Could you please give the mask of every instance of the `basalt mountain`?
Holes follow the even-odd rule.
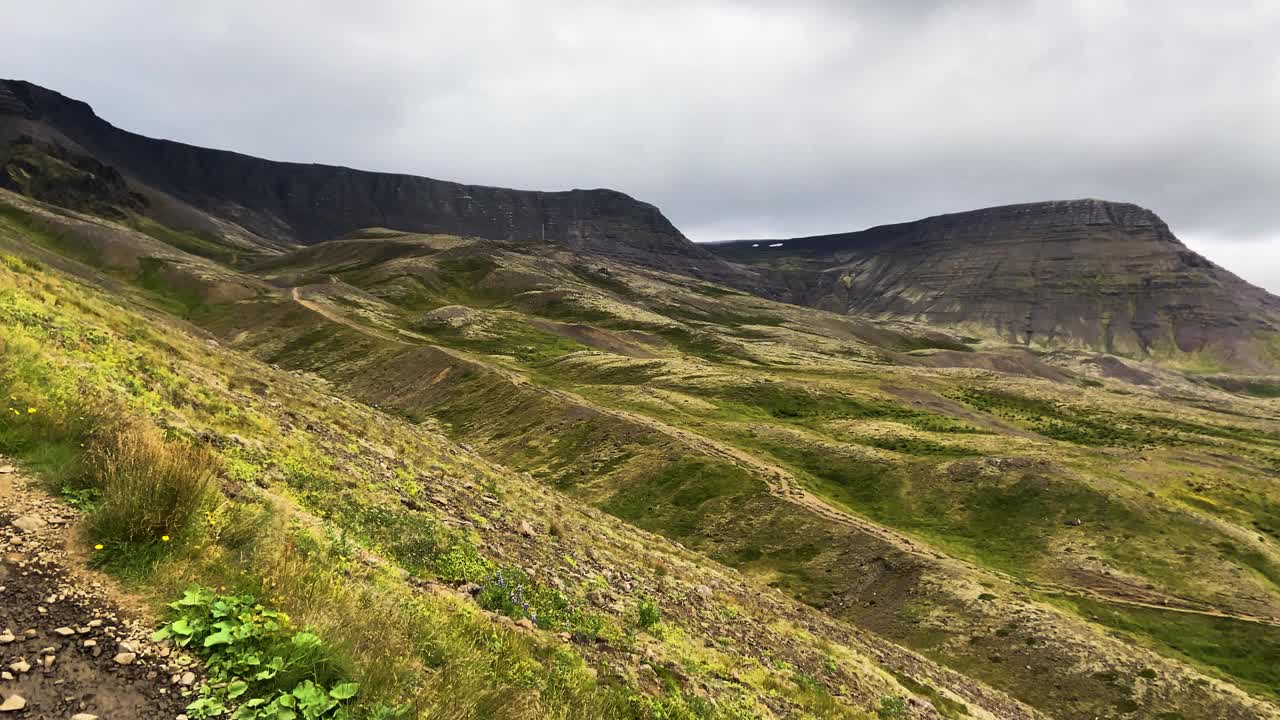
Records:
[[[828,239],[747,242],[707,249],[690,243],[649,207],[619,196],[619,215],[597,210],[581,235],[542,234],[542,222],[490,224],[501,198],[525,197],[541,219],[551,194],[493,190],[483,211],[397,203],[370,189],[390,181],[428,189],[435,181],[276,163],[130,136],[48,91],[9,82],[0,163],[0,392],[38,413],[0,413],[0,452],[45,469],[60,455],[39,443],[15,443],[20,423],[46,416],[96,388],[224,459],[220,491],[233,509],[270,499],[332,546],[307,561],[334,566],[344,591],[396,598],[377,612],[408,637],[366,668],[401,667],[406,691],[438,709],[421,717],[578,717],[533,709],[630,698],[619,718],[1139,718],[1160,720],[1280,718],[1280,378],[1260,372],[1273,298],[1196,259],[1146,210],[1091,201],[996,209]],[[1080,298],[1078,334],[1098,306],[1141,305],[1116,321],[1111,354],[1105,340],[1044,343],[979,294],[983,284],[1025,303],[1053,290],[1070,297],[1069,263],[1088,269],[1106,290]],[[1180,272],[1203,324],[1221,315],[1241,325],[1165,359],[1158,343],[1122,345],[1132,317],[1167,324]],[[327,175],[367,203],[349,220],[340,205],[309,213],[289,193],[318,198]],[[299,184],[288,192],[233,190],[209,179],[232,167]],[[911,304],[927,282],[935,299],[948,294],[979,306],[971,315],[933,316]],[[442,650],[403,651],[459,624],[477,632]],[[407,626],[402,610],[448,601],[448,620]],[[493,643],[516,620],[533,649]],[[330,622],[367,649],[369,622]],[[884,263],[884,307],[861,285]],[[466,653],[518,654],[522,671]],[[1229,375],[1185,366],[1209,358],[1236,371]],[[1260,342],[1234,354],[1218,352],[1251,332]],[[454,679],[466,668],[468,700],[453,700]],[[1125,293],[1152,277],[1149,305]],[[311,589],[301,604],[316,618]],[[184,580],[200,566],[177,564]]]
[[[849,233],[789,239],[730,242],[711,246],[719,256],[760,271],[785,301],[862,316],[904,317],[976,332],[995,332],[1006,341],[1044,348],[1073,347],[1099,349],[1109,353],[1260,368],[1275,367],[1280,329],[1280,299],[1246,282],[1186,247],[1155,213],[1135,205],[1090,199],[1013,205],[945,215]]]

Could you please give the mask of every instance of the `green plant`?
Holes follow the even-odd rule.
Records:
[[[654,599],[647,597],[643,597],[638,604],[638,622],[641,627],[648,629],[660,622],[662,618],[662,611]]]
[[[60,495],[69,505],[83,512],[90,512],[96,509],[102,494],[100,490],[94,487],[78,488],[64,483],[60,489]]]
[[[211,683],[202,687],[199,698],[186,708],[193,718],[217,717],[232,710],[232,720],[339,720],[350,717],[346,703],[357,695],[358,684],[338,681],[341,672],[335,667],[326,644],[313,633],[291,631],[286,614],[259,604],[253,596],[216,595],[212,590],[196,586],[184,592],[183,597],[169,605],[175,618],[154,634],[155,641],[172,640],[178,647],[189,648],[203,656]]]
[[[877,716],[881,718],[897,718],[906,716],[907,710],[907,706],[905,700],[899,696],[886,696],[881,698],[880,704],[877,710]]]

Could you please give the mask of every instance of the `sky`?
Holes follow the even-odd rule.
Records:
[[[545,190],[610,187],[655,204],[694,241],[821,234],[1000,204],[1086,197],[1138,203],[1157,212],[1188,245],[1245,278],[1280,294],[1280,3],[1267,1],[1101,0],[646,0],[398,0],[224,0],[192,3],[155,0],[44,0],[7,7],[0,45],[0,76],[29,80],[87,102],[113,124],[139,133],[281,160],[330,163],[473,183]]]

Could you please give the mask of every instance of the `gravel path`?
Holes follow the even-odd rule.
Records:
[[[37,489],[0,457],[0,720],[143,720],[183,718],[182,712],[189,701],[182,692],[199,680],[192,672],[198,665],[148,640],[153,624],[121,606],[119,588],[86,568],[82,560],[66,548],[78,514]]]

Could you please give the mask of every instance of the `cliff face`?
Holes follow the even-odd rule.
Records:
[[[0,81],[0,139],[11,139],[20,133],[56,142],[71,143],[152,192],[168,196],[277,245],[281,243],[315,244],[362,228],[378,226],[414,232],[443,233],[522,242],[548,242],[656,268],[721,280],[745,274],[689,241],[653,206],[609,189],[542,192],[460,184],[416,176],[370,172],[332,166],[278,162],[141,136],[116,128],[97,116],[87,104],[23,81]]]
[[[941,216],[850,233],[785,240],[743,241],[710,246],[722,258],[758,269],[791,302],[845,313],[909,317],[946,325],[994,328],[1004,339],[1032,345],[1085,347],[1130,355],[1204,353],[1258,367],[1275,366],[1276,337],[1280,337],[1280,300],[1187,249],[1156,214],[1135,205],[1089,200],[1006,206]]]

